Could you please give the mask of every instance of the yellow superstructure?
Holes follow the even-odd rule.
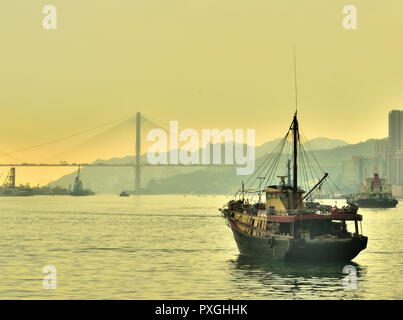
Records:
[[[250,214],[235,212],[234,217],[235,221],[237,221],[237,227],[243,232],[254,236],[258,236],[262,237],[265,236],[266,231],[267,218],[265,212],[259,215],[250,215]]]
[[[266,187],[266,207],[269,215],[272,207],[276,211],[284,211],[289,210],[294,208],[293,203],[293,192],[291,187],[285,186],[279,186],[273,187]],[[302,200],[302,194],[305,192],[299,188],[297,192],[297,197],[298,209],[306,207]]]

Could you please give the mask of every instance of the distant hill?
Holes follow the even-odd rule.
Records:
[[[210,167],[206,168],[196,167],[157,167],[150,166],[142,168],[142,186],[147,189],[147,193],[170,193],[227,194],[231,193],[241,184],[242,180],[246,181],[247,176],[237,176],[234,168],[226,168]],[[332,181],[337,182],[340,177],[342,160],[351,158],[353,156],[374,156],[375,140],[371,139],[357,144],[347,144],[343,141],[323,138],[310,140],[309,145],[321,167],[330,175]],[[80,170],[84,185],[91,187],[96,193],[117,193],[123,190],[134,190],[134,168],[120,167],[85,167]],[[280,140],[279,139],[264,144],[256,149],[256,169]],[[74,182],[75,173],[63,177],[51,184],[67,187]],[[95,161],[105,163],[127,163],[133,161],[133,156]],[[282,165],[279,169],[278,174],[285,174],[286,157],[282,157],[278,163]],[[330,149],[331,144],[342,145]],[[146,156],[142,155],[142,161],[146,161]],[[318,169],[314,169],[321,175]]]
[[[337,147],[344,146],[348,145],[348,143],[342,140],[325,138],[315,138],[304,143],[304,145],[307,145],[310,150],[325,150],[332,149]],[[267,142],[260,146],[256,148],[256,153],[257,157],[258,157],[271,152],[280,141],[282,139],[280,138]]]
[[[236,176],[234,168],[211,168],[213,167],[186,174],[176,175],[166,179],[156,180],[151,180],[148,186],[149,193],[190,193],[213,194],[231,194],[240,186],[242,182],[247,180],[248,176]],[[329,150],[315,150],[314,155],[324,172],[329,173],[330,180],[335,184],[340,183],[341,167],[342,160],[349,159],[354,156],[374,156],[375,146],[375,140],[371,139],[361,143],[337,147]],[[280,166],[274,176],[286,174],[286,168]],[[312,169],[318,178],[322,177],[323,173],[318,168]],[[256,168],[260,165],[266,156],[262,156],[256,159]],[[279,164],[286,164],[286,158],[283,157],[279,160]]]
[[[348,143],[342,140],[335,139],[331,139],[322,137],[310,140],[307,143],[312,150],[326,150],[335,148],[348,145]]]

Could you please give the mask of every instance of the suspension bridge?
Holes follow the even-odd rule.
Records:
[[[123,125],[123,127],[130,127],[129,130],[133,130],[133,124],[135,129],[135,147],[133,160],[123,163],[105,163],[101,161],[79,162],[57,161],[59,162],[10,162],[4,163],[0,162],[0,167],[83,167],[130,167],[135,169],[134,181],[135,191],[139,191],[141,188],[141,172],[143,167],[206,167],[236,167],[236,164],[184,164],[180,163],[174,164],[170,163],[164,164],[151,164],[141,158],[141,149],[144,142],[142,131],[143,124],[146,124],[149,128],[161,128],[165,130],[170,126],[144,117],[140,112],[136,112],[135,123],[133,118],[128,119],[114,127],[115,128]],[[33,149],[45,146],[65,139],[70,137],[56,139],[52,141],[4,154],[0,154],[0,157]],[[101,139],[104,134],[113,132],[113,128],[95,136]],[[86,129],[83,133],[90,131]],[[94,141],[94,137],[89,140]],[[72,135],[72,136],[81,135],[79,134]]]

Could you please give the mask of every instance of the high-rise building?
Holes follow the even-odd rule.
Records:
[[[372,173],[378,173],[381,177],[385,177],[385,179],[388,175],[387,170],[387,156],[388,144],[388,140],[386,137],[385,139],[375,140],[375,161],[374,172]]]
[[[403,132],[401,129],[401,111],[397,110],[393,110],[389,112],[389,124],[388,122],[389,130],[389,150],[392,151],[397,151],[401,149],[401,131]]]
[[[403,186],[403,111],[399,110],[393,110],[389,112],[389,135],[388,139],[387,162],[387,167],[388,177],[389,183],[395,186]]]
[[[375,157],[378,157],[385,161],[386,161],[387,157],[388,143],[388,139],[386,138],[384,139],[375,140]]]
[[[354,156],[350,159],[346,159],[342,161],[342,179],[344,187],[358,187],[367,177],[372,177],[377,169],[377,165],[382,171],[383,166],[382,162],[380,163],[378,157],[366,156]]]

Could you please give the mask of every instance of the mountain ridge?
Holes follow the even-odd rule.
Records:
[[[142,168],[142,185],[147,193],[231,193],[232,189],[239,184],[246,176],[236,176],[234,168],[200,167],[158,167],[148,166]],[[122,190],[134,190],[134,168],[104,167],[85,167],[81,169],[81,176],[85,185],[91,187],[98,193],[116,193]],[[341,172],[341,164],[342,160],[351,158],[353,156],[373,156],[375,148],[375,139],[371,139],[355,144],[344,144],[334,148],[328,149],[320,149],[313,150],[318,161],[324,169],[326,169],[333,178],[337,180]],[[280,140],[276,139],[264,144],[256,148],[256,169],[263,160],[268,152],[274,148],[275,142]],[[64,176],[50,184],[53,186],[58,185],[66,187],[73,183],[76,172]],[[106,160],[98,159],[93,163],[129,163],[134,161],[133,156],[120,157],[122,158],[117,157]],[[336,140],[335,144],[340,144],[341,140],[324,138],[317,138],[316,141],[321,141],[321,139]],[[142,162],[146,161],[146,153],[141,156]]]

